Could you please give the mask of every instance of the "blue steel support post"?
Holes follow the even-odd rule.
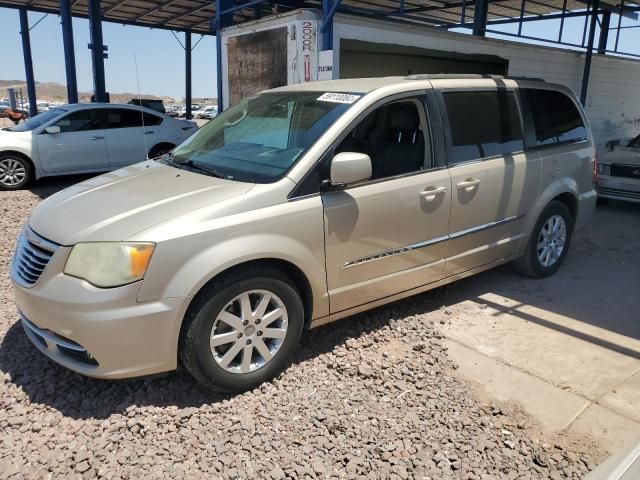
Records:
[[[61,21],[64,51],[66,78],[68,103],[78,103],[78,95],[76,69],[75,58],[74,43],[72,25],[71,0],[60,0]]]
[[[322,0],[322,23],[321,30],[323,35],[322,50],[333,50],[333,20],[335,13],[340,5],[341,0]],[[404,9],[404,2],[401,2],[401,8]]]
[[[473,35],[480,36],[485,36],[487,24],[488,12],[488,0],[476,0],[475,4],[474,13],[473,30],[472,28]]]
[[[216,45],[217,78],[217,91],[218,113],[222,112],[224,108],[223,95],[222,60],[222,46],[221,29],[232,24],[233,22],[233,12],[224,12],[233,8],[233,0],[218,0],[216,3],[216,16],[215,23]]]
[[[91,53],[93,72],[94,93],[96,102],[106,102],[105,72],[104,67],[104,49],[102,31],[102,18],[100,6],[100,0],[88,0],[88,8],[91,46]]]
[[[29,113],[31,117],[35,116],[37,113],[37,105],[35,85],[30,39],[28,16],[28,11],[20,8],[19,13],[23,52],[27,87],[27,92],[29,104]]]
[[[192,119],[192,63],[191,59],[192,51],[191,32],[185,32],[185,42],[184,46],[185,54],[185,96],[186,112],[185,119]]]
[[[332,4],[332,0],[322,0],[322,13],[323,25],[322,30],[323,35],[322,46],[322,50],[331,50],[333,47],[333,18],[329,16]]]
[[[593,54],[596,27],[597,23],[599,4],[599,0],[593,0],[593,3],[591,11],[591,22],[589,32],[588,41],[583,74],[580,100],[583,106],[586,106],[587,93],[591,67],[591,63]]]
[[[610,28],[611,16],[611,10],[605,10],[602,15],[600,26],[600,32],[598,50],[598,54],[606,54],[609,32]]]

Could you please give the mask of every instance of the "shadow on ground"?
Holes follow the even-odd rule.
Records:
[[[10,381],[22,389],[31,402],[45,404],[72,418],[106,418],[115,413],[122,413],[130,406],[176,406],[180,408],[193,407],[219,402],[230,398],[234,395],[211,392],[198,385],[183,369],[153,378],[110,381],[88,378],[72,372],[49,360],[33,346],[18,321],[10,327],[0,345],[0,370],[10,375]],[[333,350],[336,346],[344,344],[349,338],[354,338],[387,325],[391,320],[432,311],[442,306],[447,287],[422,295],[306,332],[293,362],[299,364]],[[286,371],[283,376],[286,382]]]

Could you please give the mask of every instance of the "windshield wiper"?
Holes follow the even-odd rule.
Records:
[[[227,179],[233,179],[231,175],[226,175],[213,168],[207,166],[199,162],[195,162],[192,160],[175,160],[174,154],[170,152],[164,156],[157,159],[177,168],[187,170],[195,170],[216,178]]]
[[[222,173],[217,170],[202,163],[198,162],[194,162],[193,160],[177,161],[173,160],[173,155],[171,158],[172,162],[180,165],[189,167],[190,168],[204,173],[211,176],[218,178],[225,179],[230,177]]]

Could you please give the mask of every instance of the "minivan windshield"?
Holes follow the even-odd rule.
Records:
[[[359,94],[311,92],[273,92],[260,94],[246,99],[218,115],[195,134],[174,150],[171,158],[173,162],[193,166],[199,172],[215,172],[216,176],[239,181],[255,183],[271,183],[282,177],[311,145],[359,98]]]
[[[42,126],[50,121],[66,112],[66,110],[58,108],[53,108],[38,114],[22,123],[21,123],[9,129],[12,131],[20,132],[27,131],[31,131]]]

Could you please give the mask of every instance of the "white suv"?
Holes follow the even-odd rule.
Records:
[[[16,126],[0,131],[0,190],[15,190],[24,188],[32,181],[41,177],[55,175],[105,171],[115,169],[166,153],[182,142],[198,129],[194,122],[174,119],[147,108],[130,105],[92,103],[66,105],[50,109]]]

